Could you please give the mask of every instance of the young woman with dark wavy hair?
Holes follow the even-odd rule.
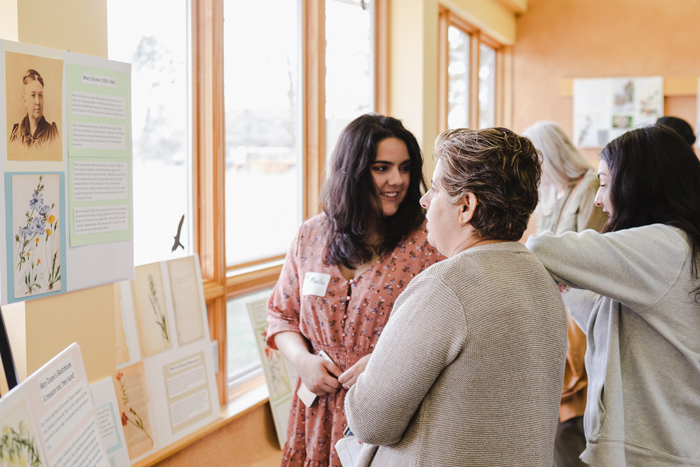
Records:
[[[344,400],[346,392],[362,373],[388,319],[396,299],[412,278],[439,259],[438,253],[427,243],[424,212],[419,204],[423,185],[421,152],[415,137],[395,118],[366,113],[345,127],[334,150],[329,177],[322,189],[323,213],[304,222],[290,249],[281,275],[268,303],[268,345],[281,351],[295,367],[300,377],[295,385],[282,466],[341,466],[334,447],[346,426]],[[301,382],[318,398],[308,407],[295,395]],[[323,349],[335,363],[328,362],[317,355]]]
[[[637,466],[700,465],[700,314],[700,162],[690,146],[676,131],[663,126],[651,126],[630,131],[608,144],[603,151],[598,173],[601,183],[595,202],[610,216],[601,234],[591,230],[557,236],[547,233],[529,238],[527,244],[558,282],[575,289],[563,293],[573,317],[587,335],[586,365],[589,378],[588,400],[584,419],[587,447],[581,458],[586,464],[597,466]]]

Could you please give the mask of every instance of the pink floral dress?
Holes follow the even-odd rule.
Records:
[[[300,332],[312,345],[314,353],[324,350],[344,372],[362,357],[372,352],[388,319],[395,301],[413,277],[443,258],[428,242],[424,224],[401,241],[392,253],[386,255],[355,279],[345,280],[337,266],[324,263],[325,243],[325,215],[321,214],[304,223],[292,245],[279,279],[268,302],[268,320],[270,324],[267,334],[267,345],[276,349],[274,337],[278,332],[289,331]],[[347,424],[344,409],[345,390],[341,388],[337,393],[317,398],[311,407],[306,407],[295,394],[301,382],[299,377],[291,407],[286,444],[283,453],[282,466],[342,467],[334,447],[342,435]],[[323,295],[323,285],[308,289],[310,278],[325,278],[327,286]],[[318,295],[302,294],[311,290]]]

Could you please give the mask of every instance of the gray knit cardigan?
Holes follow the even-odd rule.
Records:
[[[539,261],[519,242],[506,242],[474,247],[431,267],[416,277],[399,298],[365,371],[346,396],[345,407],[348,423],[355,434],[365,443],[358,466],[551,466],[567,346],[567,319],[557,286]]]

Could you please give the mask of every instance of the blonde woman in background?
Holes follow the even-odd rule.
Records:
[[[575,148],[565,133],[555,122],[539,121],[524,131],[524,135],[532,141],[535,147],[541,151],[543,158],[543,171],[540,193],[539,214],[537,225],[537,234],[550,230],[557,235],[569,231],[579,232],[588,229],[599,231],[607,218],[603,211],[593,203],[600,184],[595,170]],[[585,367],[586,337],[569,315],[568,345],[564,381],[558,425],[555,441],[554,467],[586,466],[579,458],[586,447],[583,423],[586,402],[588,381]]]

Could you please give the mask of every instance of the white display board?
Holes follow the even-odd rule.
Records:
[[[220,410],[199,260],[196,255],[137,267],[134,280],[119,283],[120,307],[115,311],[117,363],[117,374],[114,382],[129,455],[132,463],[137,462],[220,418]]]
[[[663,77],[620,77],[613,78],[575,79],[573,95],[574,125],[574,144],[578,147],[600,148],[629,130],[654,123],[660,117],[664,115]]]
[[[272,349],[267,345],[266,336],[269,325],[267,321],[267,299],[247,303],[247,308],[255,336],[258,349],[268,388],[271,408],[280,447],[283,449],[286,443],[289,418],[294,391],[298,379],[298,375],[293,365],[284,357],[280,351]]]
[[[100,423],[94,408],[88,387],[86,374],[79,345],[74,343],[51,360],[0,399],[0,458],[10,465],[24,465],[56,467],[110,467],[100,432]]]
[[[0,211],[0,304],[5,304],[132,279],[134,273],[133,250],[132,151],[131,130],[131,65],[83,55],[8,41],[0,41],[0,114],[4,123],[0,126],[0,191],[5,196]]]

